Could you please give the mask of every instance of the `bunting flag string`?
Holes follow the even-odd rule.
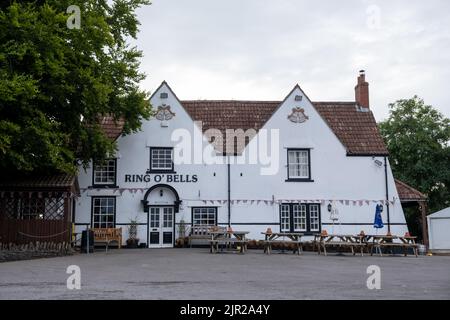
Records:
[[[349,205],[358,206],[369,205],[372,203],[378,203],[384,205],[391,204],[395,204],[395,200],[368,200],[364,199],[360,200],[346,200],[324,199],[296,199],[298,200],[290,199],[280,199],[276,200],[258,199],[235,199],[229,201],[232,204],[258,204],[263,203],[267,205],[270,204],[281,204],[285,203],[296,204],[308,203],[315,204],[319,203],[323,205],[327,203],[333,204],[339,203],[343,205]],[[203,204],[217,204],[224,205],[229,203],[228,200],[215,199],[213,200],[181,199],[187,201],[202,201]],[[134,189],[130,191],[133,193],[137,192],[138,189]],[[119,189],[119,193],[124,190]]]
[[[185,199],[181,199],[188,201],[200,201],[204,204],[214,204],[225,205],[229,203],[232,204],[248,204],[252,205],[254,204],[259,205],[262,203],[269,205],[288,203],[292,204],[296,203],[298,204],[305,203],[309,204],[318,203],[322,205],[329,203],[334,204],[339,203],[340,205],[351,206],[349,205],[362,207],[364,205],[370,206],[371,204],[394,205],[398,202],[396,198],[390,199],[389,200],[383,199],[378,200],[372,199],[299,199],[277,199],[272,195],[271,199],[241,199],[227,200],[217,199],[213,200]],[[115,195],[120,193],[121,197],[126,190],[131,194],[135,194],[137,193],[144,194],[149,188],[115,188],[113,189],[108,189]],[[80,188],[80,193],[84,193],[89,190],[93,190],[99,193],[107,189],[87,187],[89,188]],[[42,192],[35,194],[39,197],[43,197]],[[5,192],[1,191],[0,196],[4,198]],[[49,197],[53,196],[50,192]]]

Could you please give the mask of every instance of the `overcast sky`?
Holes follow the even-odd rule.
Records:
[[[141,27],[137,45],[144,53],[141,68],[148,75],[142,86],[146,90],[153,92],[162,81],[166,80],[180,99],[219,99],[282,100],[297,82],[312,101],[354,101],[354,88],[358,71],[365,68],[370,88],[371,107],[378,121],[387,117],[388,103],[417,94],[449,117],[450,113],[449,93],[450,57],[450,0],[389,1],[363,0],[330,1],[270,0],[153,0],[153,4],[138,11]]]

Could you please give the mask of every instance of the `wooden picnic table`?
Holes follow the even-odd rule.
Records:
[[[291,243],[295,244],[295,248],[293,251],[293,253],[297,252],[299,255],[303,250],[301,239],[304,234],[296,232],[290,232],[272,233],[262,232],[261,234],[265,235],[264,246],[264,253],[270,254],[272,250],[272,243]],[[284,240],[288,237],[288,241]]]
[[[382,256],[382,248],[385,247],[389,248],[398,247],[403,247],[404,256],[407,256],[407,249],[412,248],[414,253],[417,258],[418,256],[418,246],[416,242],[417,237],[413,236],[407,236],[385,235],[367,235],[366,237],[368,245],[371,247],[371,255],[373,255],[373,250],[374,248],[378,249],[380,256]],[[394,240],[399,240],[399,242],[394,242]]]
[[[361,234],[357,235],[347,234],[326,234],[328,235],[320,234],[316,234],[313,242],[317,245],[318,254],[321,254],[321,249],[323,249],[324,255],[327,255],[326,247],[329,246],[350,247],[353,255],[356,255],[355,248],[359,248],[362,257],[364,253],[364,249],[367,245],[366,236]]]
[[[210,252],[215,253],[219,252],[219,245],[223,245],[230,249],[233,244],[240,245],[239,253],[245,253],[247,250],[247,243],[246,236],[250,231],[235,231],[219,230],[217,231],[210,231],[211,236],[211,240],[209,240],[210,244]],[[223,252],[223,246],[221,250]]]
[[[352,251],[353,255],[355,255],[355,248],[360,248],[361,257],[363,256],[364,248],[369,248],[372,256],[374,249],[378,249],[380,256],[382,256],[382,248],[386,247],[390,248],[395,247],[402,247],[404,250],[404,255],[407,256],[407,249],[412,248],[417,258],[418,254],[418,250],[416,242],[415,243],[417,237],[411,236],[381,235],[366,235],[362,234],[354,235],[347,235],[331,234],[327,235],[319,234],[315,236],[315,240],[314,240],[318,250],[318,254],[321,254],[321,249],[323,249],[325,255],[327,255],[326,247],[331,246],[350,247]],[[394,240],[399,240],[399,242],[394,242]]]

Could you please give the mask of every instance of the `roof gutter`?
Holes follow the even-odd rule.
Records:
[[[381,154],[373,153],[367,153],[355,154],[349,153],[347,152],[346,156],[351,157],[386,157],[390,154],[384,153],[379,153]]]

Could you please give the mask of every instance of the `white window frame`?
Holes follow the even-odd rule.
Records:
[[[160,228],[160,222],[161,224],[160,217],[160,212],[159,208],[155,207],[150,207],[150,228]]]
[[[172,172],[174,169],[174,152],[173,148],[169,147],[150,147],[150,172]],[[164,158],[170,153],[170,159]],[[170,166],[168,165],[170,162]]]
[[[289,232],[290,230],[290,206],[286,204],[282,204],[280,210],[280,228],[281,232]]]
[[[312,234],[317,233],[321,231],[321,205],[317,203],[307,204],[309,203],[281,203],[280,206],[280,232],[301,232],[307,234]]]
[[[106,159],[104,164],[96,164],[94,161],[93,170],[93,185],[109,185],[114,185],[116,184],[117,174],[117,161],[114,157],[114,159]],[[108,178],[109,179],[111,172],[113,175],[113,181],[109,181]]]
[[[318,232],[320,229],[320,209],[318,204],[311,204],[309,207],[309,230],[312,232]]]
[[[115,228],[116,210],[116,197],[92,197],[92,224],[91,222],[93,228]],[[106,221],[103,221],[102,216],[112,216],[112,221],[110,221],[107,218]],[[96,221],[97,216],[100,218]],[[98,207],[98,212],[97,210]]]
[[[162,208],[163,212],[163,228],[172,228],[173,226],[173,219],[174,215],[173,208],[171,207],[164,207]]]
[[[307,214],[308,214],[307,210],[307,206],[304,204],[295,204],[292,206],[293,212],[292,211],[293,219],[293,228],[294,232],[303,232],[307,231]]]
[[[297,180],[311,180],[310,171],[310,149],[287,149],[287,163],[288,179]]]
[[[192,224],[195,225],[213,226],[217,225],[217,207],[192,207]],[[196,215],[200,215],[200,217],[196,217]]]

